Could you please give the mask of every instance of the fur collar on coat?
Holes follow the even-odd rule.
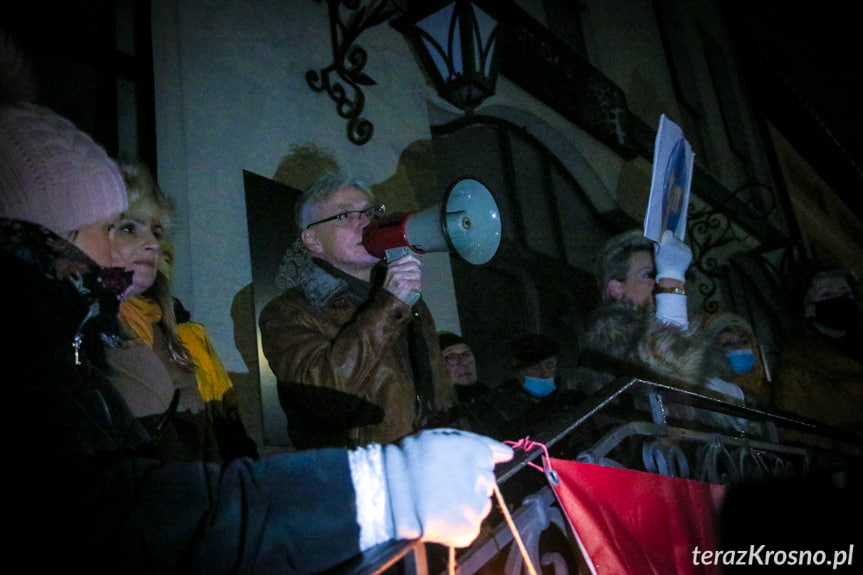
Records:
[[[583,340],[586,358],[622,362],[631,369],[648,369],[655,374],[697,384],[711,378],[733,380],[733,374],[719,348],[709,344],[700,334],[700,322],[691,320],[689,330],[659,321],[650,309],[639,309],[625,302],[612,302],[601,306],[592,313]]]
[[[315,262],[310,253],[300,240],[296,240],[288,249],[283,257],[276,280],[277,285],[282,292],[295,287],[301,290],[314,308],[320,309],[328,305],[333,298],[349,289],[349,285],[347,281],[325,270]]]

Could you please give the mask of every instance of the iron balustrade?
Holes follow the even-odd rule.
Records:
[[[642,471],[727,485],[743,481],[775,477],[801,476],[817,469],[839,469],[863,455],[863,438],[843,430],[786,414],[745,406],[705,390],[677,382],[652,381],[636,378],[619,378],[597,391],[569,413],[549,420],[542,430],[529,438],[533,443],[545,445],[551,457],[634,469],[637,461]],[[578,572],[581,555],[567,521],[544,475],[530,464],[541,465],[542,449],[518,450],[512,460],[497,467],[497,482],[511,510],[511,517],[534,567],[551,566],[558,575]],[[379,575],[395,567],[404,575],[446,574],[446,565],[441,563],[441,548],[415,541],[397,541],[379,545],[329,573],[333,575]],[[513,534],[496,506],[484,523],[480,536],[466,549],[457,550],[458,574],[465,575],[488,571],[510,573],[526,573],[521,551],[513,544]],[[710,429],[694,421],[684,426],[680,417],[671,423],[670,406],[686,407],[760,424],[758,437],[725,429]],[[572,438],[600,419],[605,423],[597,437],[588,435],[590,443],[580,448]],[[560,533],[567,541],[557,548],[540,550],[540,537],[552,531]],[[637,456],[625,464],[613,455],[626,441],[634,441],[637,448],[628,452]],[[641,404],[640,408],[625,410],[627,416],[643,414],[643,419],[614,415],[621,404]],[[796,432],[794,442],[782,442],[784,432]]]

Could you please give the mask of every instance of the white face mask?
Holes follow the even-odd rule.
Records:
[[[556,389],[556,385],[553,378],[538,378],[526,376],[523,386],[526,391],[531,395],[538,398],[546,397]]]

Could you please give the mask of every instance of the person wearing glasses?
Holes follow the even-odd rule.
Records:
[[[478,375],[475,357],[471,348],[460,335],[450,332],[439,332],[439,344],[445,368],[455,388],[457,398],[460,402],[469,400],[477,396],[488,392],[490,388],[478,381]]]
[[[479,381],[476,358],[471,348],[462,336],[448,331],[439,332],[439,343],[445,369],[454,385],[456,395],[459,418],[463,420],[470,430],[482,434],[491,435],[496,428],[499,418],[497,413],[490,404],[488,400],[492,395],[492,388]]]
[[[434,319],[422,298],[410,305],[422,288],[422,262],[411,253],[388,263],[368,253],[363,244],[363,229],[374,218],[384,215],[384,206],[376,202],[373,193],[364,182],[330,171],[311,184],[296,202],[295,218],[306,256],[298,265],[293,285],[262,308],[259,321],[263,351],[278,382],[279,401],[287,417],[289,437],[295,448],[352,447],[373,443],[388,444],[420,429],[443,426],[459,427],[451,410],[456,395],[443,367]]]

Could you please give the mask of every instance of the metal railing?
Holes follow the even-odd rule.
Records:
[[[640,470],[664,475],[728,485],[744,481],[799,476],[819,470],[839,469],[863,456],[863,438],[832,427],[788,415],[740,405],[713,393],[681,384],[622,377],[598,391],[569,413],[552,420],[530,440],[545,446],[552,457]],[[497,467],[497,482],[511,509],[511,518],[534,566],[551,565],[557,575],[579,572],[580,552],[565,518],[543,474],[530,466],[541,464],[542,449],[518,450],[513,460]],[[524,572],[523,557],[513,541],[513,534],[498,509],[494,509],[484,523],[482,533],[469,548],[457,551],[458,575],[469,575],[488,570],[510,574]],[[379,575],[396,566],[400,575],[446,574],[446,570],[430,561],[426,544],[402,541],[383,544],[332,572],[339,575]],[[555,531],[559,544],[541,551],[540,539]],[[703,414],[720,416],[704,422]],[[744,426],[731,426],[736,422],[745,422]]]

